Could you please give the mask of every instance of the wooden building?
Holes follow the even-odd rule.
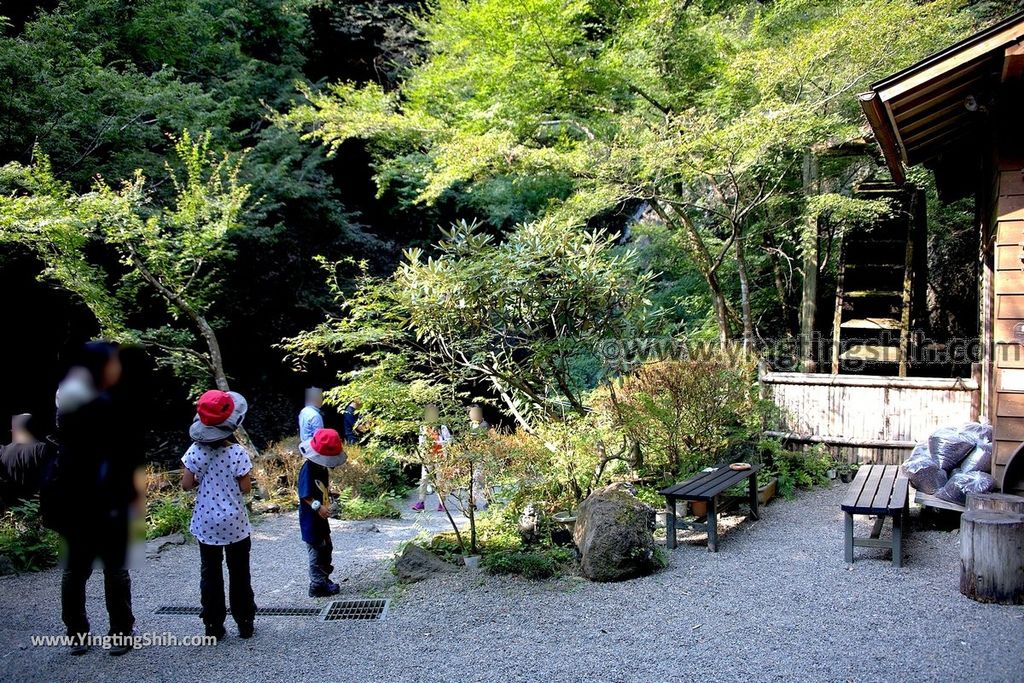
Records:
[[[1024,454],[1019,454],[1024,435],[1024,11],[873,84],[859,99],[896,184],[906,183],[906,168],[920,164],[934,173],[940,197],[946,200],[975,196],[980,237],[979,329],[981,352],[978,413],[992,421],[996,433],[992,475],[1005,490],[1024,490]]]

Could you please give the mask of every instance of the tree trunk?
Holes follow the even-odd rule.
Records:
[[[960,592],[975,601],[1005,604],[1024,604],[1024,514],[986,510],[970,510],[962,513],[960,530],[961,566]]]
[[[657,200],[653,199],[649,203],[665,224],[680,231],[684,236],[687,242],[691,257],[705,279],[711,293],[719,330],[719,339],[721,346],[725,346],[730,336],[729,307],[716,273],[713,260],[707,248],[692,222],[685,216],[680,215],[680,221],[674,221]]]
[[[803,246],[803,285],[800,315],[800,369],[805,372],[812,372],[817,368],[813,352],[817,345],[814,340],[819,266],[818,235],[819,226],[817,216],[808,216],[804,225]],[[803,182],[804,194],[809,197],[818,193],[818,164],[816,156],[809,150],[804,152],[803,169]]]
[[[743,329],[743,347],[745,351],[750,351],[753,347],[755,339],[750,300],[750,290],[745,250],[745,237],[738,226],[734,226],[733,230],[734,240],[734,246],[737,262],[737,267],[740,284],[741,302],[741,317]]]
[[[1020,514],[1024,514],[1024,497],[1002,493],[968,493],[967,498],[966,510],[983,510],[1001,512],[1007,512]]]
[[[225,373],[221,349],[215,331],[203,315],[196,310],[182,297],[163,284],[155,274],[151,272],[135,248],[130,244],[128,248],[134,265],[144,279],[167,301],[186,315],[207,346],[209,365],[216,387],[222,391],[230,391],[230,387]],[[259,452],[255,447],[243,426],[239,425],[235,435],[241,445],[254,456],[258,456]]]
[[[763,235],[763,242],[771,264],[775,289],[779,299],[782,316],[789,334],[795,336],[799,334],[799,324],[793,313],[793,308],[790,304],[790,296],[782,265],[782,258],[779,253],[781,248],[777,246],[774,239],[769,230],[764,230]]]

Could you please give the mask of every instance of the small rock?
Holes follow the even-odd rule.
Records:
[[[187,542],[183,533],[177,532],[165,536],[159,537],[148,542],[146,551],[147,557],[154,557],[167,547],[173,545],[181,545]]]
[[[15,574],[16,569],[13,563],[7,555],[0,554],[0,576]]]
[[[280,505],[272,503],[260,505],[257,509],[257,512],[261,514],[274,514],[279,513],[281,509]]]
[[[374,524],[369,525],[364,527],[362,531],[369,533],[380,533],[380,529]]]
[[[455,566],[444,561],[433,553],[417,545],[410,543],[405,548],[402,554],[396,561],[397,576],[400,581],[409,583],[419,581],[438,574],[453,573],[458,570]]]

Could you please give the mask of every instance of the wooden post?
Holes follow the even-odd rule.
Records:
[[[1024,604],[1024,514],[986,510],[970,510],[961,515],[961,569],[960,592],[976,601],[1006,604]]]
[[[818,286],[819,254],[818,250],[819,224],[817,216],[809,216],[805,221],[802,239],[804,250],[802,266],[803,274],[803,283],[800,314],[800,371],[805,372],[814,372],[816,368],[816,356],[815,322]],[[809,149],[804,152],[802,173],[804,193],[808,198],[819,193],[818,185],[819,175],[817,156]]]
[[[896,567],[902,567],[903,543],[903,528],[905,519],[903,510],[900,510],[897,514],[893,515],[892,560],[892,564]]]
[[[845,515],[845,536],[844,540],[845,554],[845,559],[846,563],[851,564],[853,563],[853,544],[854,522],[852,513],[847,512]]]
[[[999,493],[969,493],[967,497],[966,510],[983,510],[1024,514],[1024,497],[1014,495]]]
[[[707,519],[706,521],[709,552],[717,552],[717,502],[716,497],[712,496],[707,502]]]
[[[671,497],[666,497],[666,545],[667,549],[675,549],[677,544],[676,539],[676,499]]]
[[[758,477],[756,471],[749,479],[749,489],[750,507],[751,515],[754,520],[760,520],[759,510],[758,489]]]

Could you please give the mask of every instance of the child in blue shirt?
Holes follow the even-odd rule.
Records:
[[[309,597],[325,597],[338,594],[341,588],[328,578],[333,570],[332,560],[333,548],[328,520],[330,504],[329,491],[329,469],[345,463],[347,457],[343,452],[342,438],[334,429],[317,429],[312,438],[300,443],[299,450],[305,459],[298,476],[299,520],[302,539],[307,544],[310,584]]]

